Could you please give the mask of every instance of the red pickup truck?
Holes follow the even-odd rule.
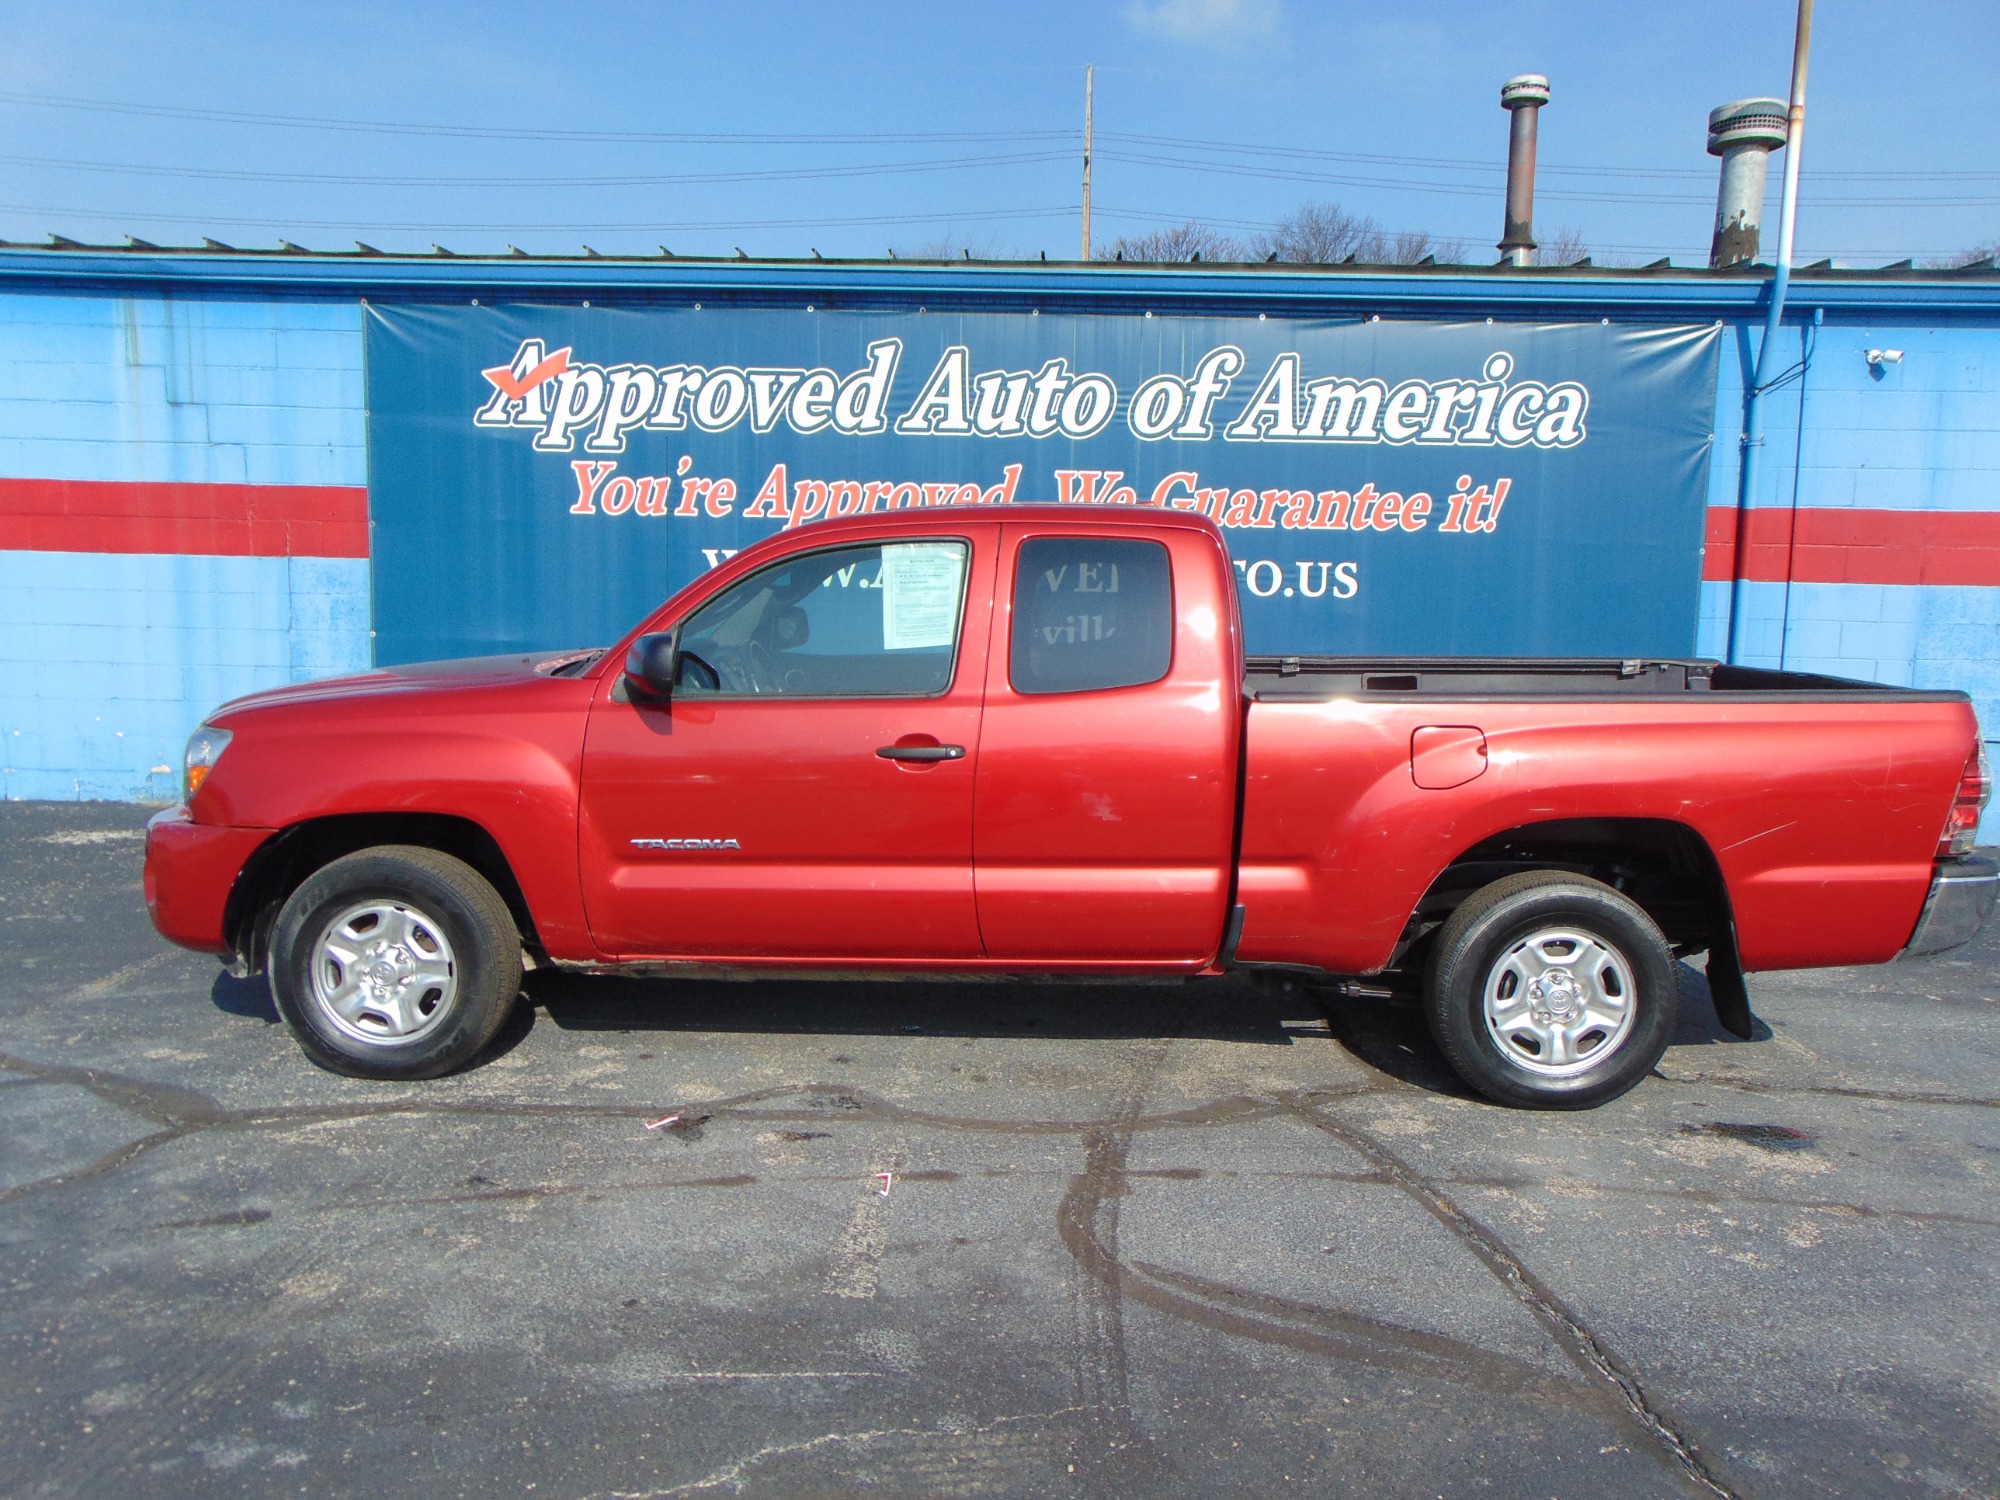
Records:
[[[1203,518],[1156,511],[1016,506],[887,514],[801,527],[756,544],[694,582],[610,650],[406,666],[257,694],[224,706],[189,741],[185,802],[150,823],[145,898],[164,936],[269,975],[278,1006],[313,1062],[358,1077],[433,1077],[474,1060],[515,1001],[524,966],[652,973],[782,971],[1207,975],[1261,968],[1379,993],[1418,985],[1445,1058],[1473,1087],[1506,1104],[1582,1108],[1621,1094],[1652,1068],[1677,1026],[1676,956],[1707,952],[1707,980],[1723,1025],[1750,1034],[1744,970],[1877,962],[1965,943],[1991,910],[2000,868],[1969,853],[1989,788],[1975,718],[1965,697],[1684,660],[1398,660],[1242,654],[1234,572],[1218,530]]]

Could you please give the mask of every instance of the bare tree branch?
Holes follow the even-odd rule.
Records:
[[[1261,259],[1274,255],[1280,261],[1304,264],[1333,264],[1348,258],[1375,260],[1374,251],[1382,233],[1372,219],[1347,213],[1334,202],[1308,202],[1281,219],[1257,246]]]
[[[1570,227],[1563,227],[1547,232],[1540,242],[1535,255],[1535,263],[1540,266],[1564,266],[1573,265],[1590,256],[1590,248],[1580,230]]]
[[[909,260],[999,260],[1025,258],[1018,253],[1005,250],[994,233],[962,235],[954,231],[948,231],[924,242],[895,247],[895,258]]]
[[[1979,265],[1990,260],[2000,259],[2000,241],[1990,241],[1951,254],[1942,258],[1925,262],[1926,269],[1956,269]]]
[[[1139,236],[1123,236],[1093,253],[1097,261],[1117,260],[1144,263],[1181,263],[1244,260],[1247,253],[1246,247],[1232,236],[1195,220],[1190,220],[1181,225]]]
[[[1446,263],[1458,262],[1465,253],[1464,241],[1437,237],[1424,230],[1387,231],[1371,217],[1352,214],[1330,201],[1307,202],[1283,218],[1251,247],[1256,258],[1303,264],[1335,264],[1351,258],[1358,263],[1381,265],[1418,263],[1432,257]]]

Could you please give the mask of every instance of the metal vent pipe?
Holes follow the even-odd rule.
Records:
[[[1507,81],[1501,88],[1501,104],[1511,115],[1503,240],[1498,244],[1503,265],[1527,266],[1537,245],[1532,230],[1538,111],[1550,98],[1549,81],[1544,75],[1521,74]]]
[[[1729,632],[1729,661],[1743,661],[1749,542],[1749,523],[1756,498],[1764,439],[1763,394],[1777,381],[1779,335],[1786,305],[1795,240],[1797,196],[1804,134],[1807,76],[1814,0],[1799,0],[1787,125],[1787,156],[1781,202],[1779,240],[1756,369],[1745,395],[1737,515],[1737,534]],[[1805,352],[1802,347],[1799,369],[1803,381]]]
[[[1717,207],[1711,250],[1711,269],[1725,269],[1754,262],[1759,254],[1762,209],[1766,188],[1769,154],[1786,146],[1788,101],[1770,98],[1753,98],[1722,105],[1709,113],[1707,151],[1721,160]]]

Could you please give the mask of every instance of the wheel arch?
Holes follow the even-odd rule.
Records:
[[[1706,839],[1692,826],[1670,819],[1622,817],[1571,817],[1517,825],[1481,839],[1462,850],[1434,878],[1418,902],[1398,942],[1392,965],[1398,968],[1422,967],[1437,932],[1467,897],[1495,880],[1528,870],[1564,870],[1602,882],[1632,899],[1661,928],[1677,956],[1726,949],[1732,966],[1735,953],[1733,913],[1722,869]]]
[[[425,812],[380,812],[331,815],[304,820],[280,830],[258,847],[239,873],[225,905],[222,934],[236,956],[231,971],[243,977],[260,972],[266,960],[271,929],[281,906],[308,877],[334,860],[373,846],[395,844],[430,848],[462,860],[488,881],[502,897],[528,951],[541,957],[532,914],[505,853],[491,833],[474,820],[456,815]]]

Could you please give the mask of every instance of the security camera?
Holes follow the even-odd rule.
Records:
[[[1867,350],[1865,355],[1866,361],[1870,366],[1879,367],[1886,364],[1900,364],[1904,357],[1904,351],[1897,349],[1872,348]]]

